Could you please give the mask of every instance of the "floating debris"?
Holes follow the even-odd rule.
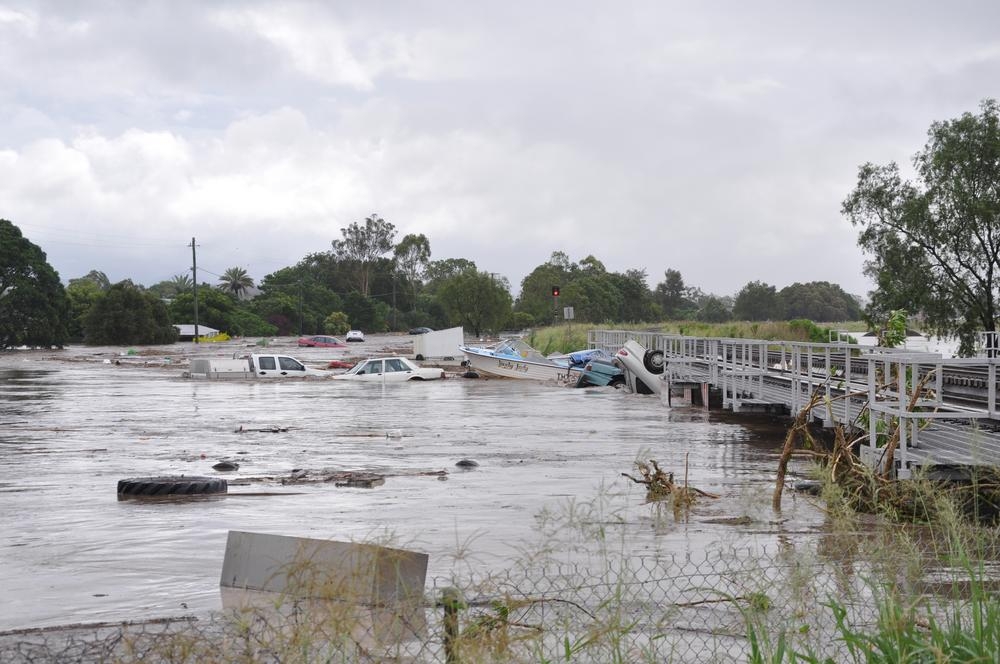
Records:
[[[377,486],[382,484],[387,477],[402,476],[427,476],[436,477],[447,476],[447,471],[423,471],[388,474],[357,470],[353,471],[331,470],[327,469],[312,471],[305,469],[293,469],[288,477],[272,477],[250,478],[259,481],[276,481],[282,484],[332,483],[336,486]]]
[[[289,427],[280,427],[276,426],[270,427],[248,428],[241,425],[233,432],[238,433],[256,432],[271,433],[281,433],[289,431]]]
[[[213,469],[219,471],[234,471],[239,469],[240,465],[238,463],[231,461],[224,460],[217,463],[212,466]]]
[[[335,482],[335,486],[340,487],[365,488],[372,488],[385,484],[385,476],[371,473],[358,473],[356,474],[351,474],[344,480],[339,482]]]
[[[686,480],[683,486],[678,486],[674,481],[674,474],[665,472],[660,468],[655,460],[650,459],[648,464],[639,460],[635,462],[636,467],[642,476],[642,480],[625,473],[620,474],[636,483],[645,485],[647,490],[647,500],[652,501],[673,497],[680,504],[689,505],[693,503],[697,496],[712,498],[720,498],[715,494],[709,493],[696,488],[687,486]]]
[[[455,463],[456,467],[465,468],[475,468],[479,466],[478,462],[470,459],[463,459]]]

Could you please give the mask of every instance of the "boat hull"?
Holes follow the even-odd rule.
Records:
[[[553,381],[565,384],[578,382],[581,373],[579,369],[560,366],[553,364],[547,364],[519,358],[481,353],[469,348],[463,348],[470,367],[476,371],[498,377],[544,381]]]

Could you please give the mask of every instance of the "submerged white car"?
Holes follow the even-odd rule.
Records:
[[[364,333],[360,330],[349,330],[344,338],[348,342],[362,342],[365,340]]]
[[[636,341],[628,340],[615,356],[615,361],[623,368],[626,378],[626,383],[633,393],[642,394],[661,394],[666,388],[666,383],[663,378],[663,374],[666,364],[663,351],[659,350],[648,350]]]
[[[359,362],[345,373],[334,375],[333,379],[344,380],[398,382],[413,380],[421,381],[426,380],[434,380],[444,378],[444,370],[440,368],[420,367],[405,357],[370,358]]]

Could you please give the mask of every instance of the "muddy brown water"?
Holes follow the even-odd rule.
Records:
[[[679,554],[717,544],[750,544],[810,538],[823,531],[823,515],[804,497],[789,495],[779,516],[769,510],[774,471],[784,432],[780,423],[736,418],[692,408],[668,408],[656,399],[606,388],[573,389],[525,381],[450,378],[444,381],[382,385],[332,381],[193,381],[182,377],[181,365],[192,352],[225,356],[244,349],[236,344],[194,350],[188,345],[137,349],[133,356],[118,348],[72,348],[62,351],[17,351],[0,355],[0,576],[4,596],[0,630],[207,612],[220,607],[219,578],[227,534],[231,529],[320,538],[383,542],[430,553],[429,577],[501,568],[540,540],[539,514],[564,515],[602,495],[600,515],[614,532],[614,545],[627,555],[662,551]],[[639,456],[656,459],[681,480],[686,464],[689,484],[722,497],[699,502],[685,519],[665,518],[644,501],[644,490],[621,477]],[[118,501],[115,485],[122,478],[181,474],[226,477],[232,484],[226,497],[185,501]],[[385,473],[386,483],[371,489],[334,487],[330,482],[289,486],[268,478],[286,476],[294,469]],[[408,340],[374,338],[351,350],[299,349],[288,339],[273,347],[319,365],[332,357],[404,348]],[[216,472],[211,466],[224,458],[240,462],[237,472]],[[466,471],[454,465],[461,459],[475,459],[479,467]],[[287,432],[236,432],[243,429],[287,427]],[[446,470],[445,480],[428,473]]]

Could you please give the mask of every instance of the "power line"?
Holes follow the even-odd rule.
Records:
[[[109,247],[116,248],[135,248],[162,247],[177,242],[176,238],[150,238],[146,236],[124,236],[120,233],[98,233],[58,227],[19,223],[18,227],[24,229],[31,229],[49,234],[55,233],[55,237],[47,235],[48,241],[79,246]],[[73,239],[63,239],[58,235],[65,235]]]

